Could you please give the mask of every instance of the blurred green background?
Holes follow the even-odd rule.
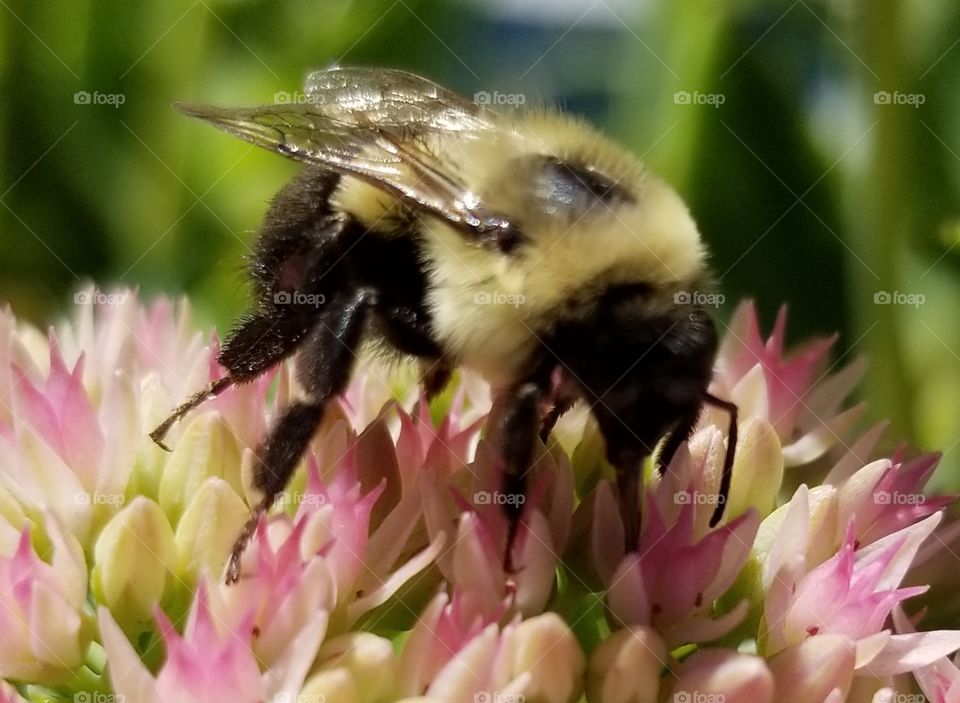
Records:
[[[69,309],[73,291],[84,281],[138,286],[147,294],[188,292],[204,320],[223,329],[246,305],[242,260],[268,200],[297,166],[181,117],[169,107],[174,100],[240,105],[270,103],[278,92],[297,92],[307,71],[333,63],[383,65],[418,71],[470,96],[480,90],[565,106],[606,128],[670,181],[688,201],[713,252],[713,264],[728,302],[717,316],[725,321],[741,296],[756,297],[768,327],[781,302],[789,303],[791,339],[840,330],[835,357],[841,364],[861,352],[872,359],[861,393],[872,403],[870,418],[893,417],[894,432],[921,447],[947,452],[938,483],[960,488],[960,218],[960,120],[960,6],[953,0],[772,1],[730,0],[578,0],[529,2],[426,0],[291,1],[229,0],[0,1],[0,299],[10,301],[21,316],[44,322]]]

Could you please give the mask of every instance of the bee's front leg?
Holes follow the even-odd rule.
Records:
[[[208,399],[218,395],[234,384],[250,382],[295,352],[311,323],[305,316],[283,310],[268,309],[249,314],[227,338],[218,357],[218,363],[228,371],[227,375],[213,381],[171,412],[169,416],[149,434],[151,439],[165,450],[169,450],[163,439],[174,424]]]
[[[236,582],[240,576],[240,558],[261,517],[272,505],[278,494],[284,489],[321,421],[327,404],[344,390],[349,380],[362,339],[365,324],[376,297],[372,291],[364,289],[349,295],[330,296],[317,316],[315,324],[305,339],[297,363],[297,376],[306,396],[304,400],[291,403],[274,423],[257,453],[254,478],[254,485],[264,496],[253,512],[235,543],[227,566],[226,583]]]

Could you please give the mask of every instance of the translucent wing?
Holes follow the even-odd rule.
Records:
[[[433,213],[482,241],[512,242],[517,238],[507,219],[488,210],[429,149],[424,138],[429,134],[455,133],[462,138],[472,138],[495,126],[496,115],[427,80],[404,72],[378,69],[332,69],[311,74],[307,82],[307,101],[303,104],[286,104],[234,109],[177,104],[178,110],[209,122],[231,134],[268,149],[362,179],[400,198],[409,205]]]
[[[425,78],[404,71],[389,69],[352,68],[333,68],[312,73],[307,78],[305,88],[308,101],[322,107],[326,115],[344,124],[375,127],[383,129],[406,129],[416,132],[436,131],[469,133],[495,128],[497,120],[497,114]]]

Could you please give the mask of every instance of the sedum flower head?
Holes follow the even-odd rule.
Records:
[[[739,404],[737,460],[723,522],[710,528],[728,438],[727,417],[708,411],[663,475],[647,476],[638,551],[626,553],[616,491],[597,428],[582,407],[563,417],[547,446],[538,446],[525,496],[501,495],[502,463],[484,434],[492,403],[486,383],[462,372],[449,390],[429,404],[416,390],[416,373],[363,360],[343,398],[332,404],[301,465],[269,514],[261,518],[242,559],[240,583],[227,587],[221,579],[233,542],[259,498],[252,481],[253,456],[271,421],[299,390],[288,365],[213,398],[171,430],[168,454],[146,436],[177,402],[224,373],[216,364],[217,338],[197,330],[185,303],[142,303],[134,292],[118,290],[106,296],[79,295],[75,314],[45,334],[0,312],[0,671],[0,702],[97,700],[102,694],[132,701],[570,702],[737,701],[880,701],[916,690],[932,701],[958,701],[960,631],[921,627],[926,577],[947,555],[953,526],[940,526],[950,498],[922,492],[939,456],[875,452],[885,426],[855,431],[863,408],[845,403],[863,368],[859,361],[824,377],[830,338],[785,351],[785,311],[765,338],[751,303],[740,305],[722,342],[712,391]],[[523,500],[509,573],[503,567],[509,526],[502,502]]]
[[[12,555],[0,557],[0,639],[0,677],[13,680],[33,680],[49,683],[56,683],[69,676],[69,672],[83,662],[85,650],[90,642],[84,619],[84,603],[87,585],[86,568],[77,545],[51,524],[52,552],[49,563],[40,559],[32,544],[29,530],[25,528]]]

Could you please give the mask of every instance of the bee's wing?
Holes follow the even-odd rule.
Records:
[[[325,114],[343,124],[358,126],[372,126],[385,129],[399,128],[418,133],[433,131],[452,132],[474,132],[495,128],[498,114],[458,94],[415,74],[393,69],[361,68],[333,68],[312,73],[307,78],[305,88],[307,101],[322,108]]]
[[[488,210],[460,181],[454,172],[428,149],[421,137],[430,134],[455,133],[467,139],[494,127],[496,115],[429,81],[404,72],[364,69],[334,69],[311,74],[307,84],[308,101],[304,104],[286,104],[236,109],[177,104],[178,110],[209,122],[225,131],[253,143],[304,162],[322,165],[335,171],[356,177],[395,195],[414,208],[423,209],[446,220],[479,241],[514,242],[516,235],[506,218]]]

